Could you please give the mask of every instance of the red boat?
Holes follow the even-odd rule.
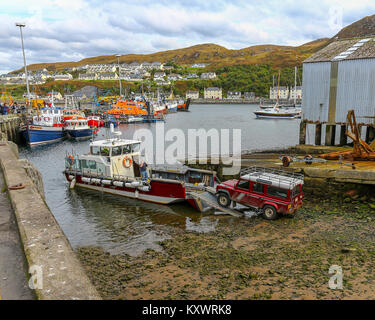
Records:
[[[186,201],[198,210],[205,210],[207,206],[202,205],[199,200],[195,198],[191,191],[198,192],[206,192],[207,188],[213,188],[215,181],[215,172],[204,170],[194,169],[184,166],[172,168],[171,167],[147,168],[147,174],[141,178],[140,147],[141,141],[131,140],[126,140],[117,138],[97,141],[90,143],[90,153],[83,155],[70,155],[66,157],[66,168],[64,172],[67,180],[70,182],[71,187],[77,186],[101,192],[162,204],[169,204]]]
[[[99,116],[88,116],[87,119],[88,121],[88,125],[91,127],[98,127],[96,128],[103,126],[104,126],[104,121],[101,120]]]

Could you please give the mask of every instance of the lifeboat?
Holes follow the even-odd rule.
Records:
[[[142,102],[136,102],[127,100],[123,101],[119,100],[116,104],[112,105],[112,109],[106,112],[109,114],[116,115],[147,115],[147,112],[145,108],[145,104]]]

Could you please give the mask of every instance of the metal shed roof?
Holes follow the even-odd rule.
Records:
[[[357,38],[340,40],[333,42],[304,61],[304,63],[325,62],[346,60],[359,59],[375,58],[375,37],[368,37],[366,38]]]

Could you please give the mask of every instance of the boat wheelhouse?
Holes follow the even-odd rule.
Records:
[[[209,187],[213,188],[215,181],[215,172],[211,171],[187,168],[183,166],[179,169],[172,167],[167,167],[147,168],[148,175],[148,179],[141,179],[141,160],[140,147],[141,141],[116,138],[96,141],[90,143],[90,150],[88,154],[80,155],[68,155],[65,160],[65,169],[64,173],[72,188],[76,186],[85,188],[100,192],[162,204],[169,204],[186,201],[199,210],[202,206],[196,206],[195,202],[189,194],[189,190],[203,191]],[[116,132],[117,135],[122,135]]]
[[[68,136],[70,138],[74,140],[86,140],[91,138],[93,134],[93,130],[89,127],[87,119],[80,119],[76,119],[66,120],[65,123],[65,129]]]

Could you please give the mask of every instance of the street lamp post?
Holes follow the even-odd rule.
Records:
[[[25,23],[16,23],[16,26],[20,28],[21,41],[22,47],[23,56],[24,64],[25,75],[26,81],[27,90],[27,94],[29,105],[28,103],[28,108],[30,108],[31,103],[30,98],[30,94],[28,78],[27,68],[25,54],[24,48],[23,37],[22,28],[26,26]]]
[[[120,98],[122,94],[122,87],[120,73],[120,64],[119,59],[121,55],[119,54],[117,54],[116,57],[118,58],[118,62],[119,76],[119,80],[120,94]]]

